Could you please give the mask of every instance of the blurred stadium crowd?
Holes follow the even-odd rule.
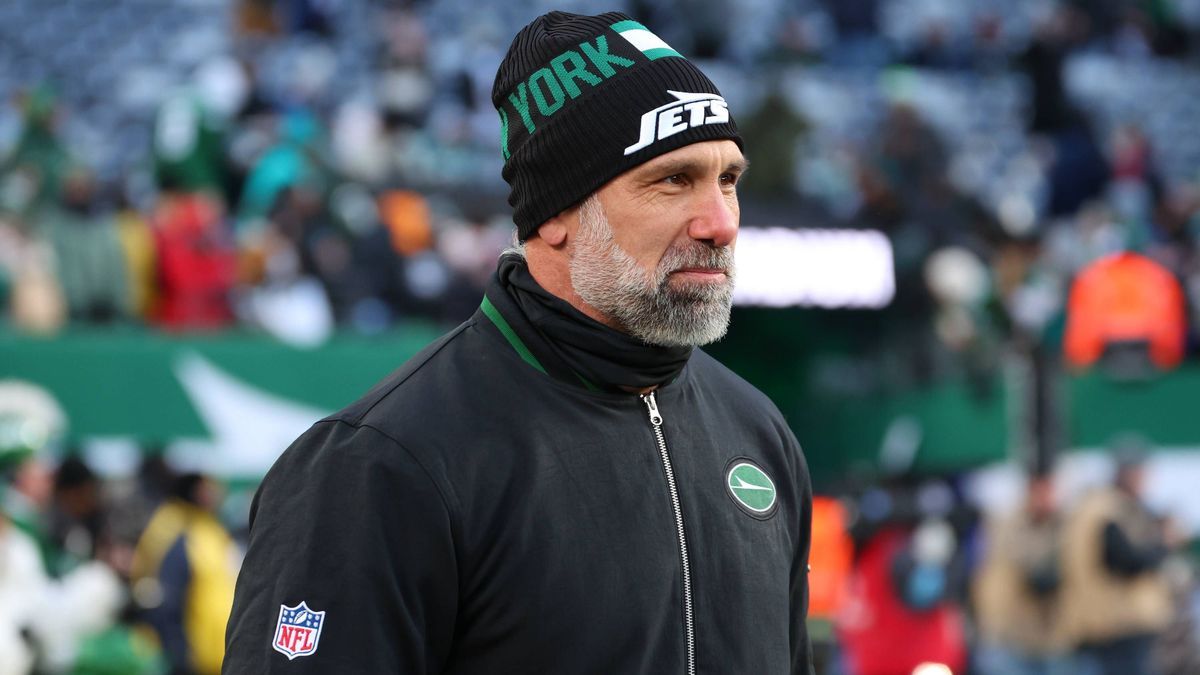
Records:
[[[495,68],[515,31],[542,10],[625,10],[711,74],[736,112],[753,164],[742,191],[743,225],[878,229],[895,250],[896,298],[854,339],[868,342],[872,377],[910,385],[953,373],[992,373],[1010,349],[1059,354],[1079,368],[1101,361],[1122,377],[1142,377],[1196,355],[1200,270],[1200,0],[823,0],[651,3],[296,0],[10,0],[0,3],[0,304],[7,330],[49,336],[77,325],[138,324],[170,331],[260,330],[294,345],[317,345],[339,330],[379,334],[412,320],[452,324],[468,316],[511,233],[491,89]],[[1073,535],[1035,478],[1022,525],[994,533],[1012,545],[988,547],[986,529],[951,488],[898,482],[855,489],[831,506],[830,565],[845,572],[828,583],[830,638],[823,672],[906,675],[926,661],[963,673],[1085,672],[1072,655],[1080,644],[1056,618],[1074,580],[1045,572],[1063,541],[1098,537],[1104,565],[1157,606],[1127,625],[1093,634],[1088,649],[1146,650],[1151,635],[1175,636],[1160,673],[1198,673],[1193,582],[1169,565],[1180,538],[1129,497],[1090,534]],[[24,673],[35,659],[43,672],[211,672],[218,611],[195,601],[221,602],[236,546],[216,516],[214,484],[150,460],[139,479],[98,482],[80,459],[51,462],[16,451],[8,462],[4,514],[29,540],[0,531],[0,547],[24,561],[25,577],[0,567],[0,661],[0,674]],[[1156,600],[1167,583],[1180,583],[1172,608]],[[900,637],[884,650],[881,633]]]
[[[114,4],[12,1],[0,7],[0,125],[1,289],[10,326],[50,334],[70,322],[136,321],[178,330],[254,327],[304,345],[319,342],[337,328],[376,333],[413,316],[451,324],[468,314],[510,230],[489,86],[510,34],[541,6],[532,2],[482,8],[472,3],[190,0],[164,3],[127,0]],[[706,66],[738,112],[756,168],[745,185],[745,225],[882,229],[894,243],[898,288],[878,342],[909,347],[897,360],[926,375],[946,366],[930,348],[953,355],[949,363],[988,367],[1007,338],[1061,341],[1070,283],[1082,269],[1103,256],[1125,251],[1149,258],[1153,270],[1117,270],[1171,288],[1172,335],[1160,338],[1155,363],[1173,364],[1182,356],[1200,284],[1195,249],[1200,139],[1190,122],[1200,113],[1200,76],[1192,59],[1200,2],[1185,0],[957,2],[926,0],[782,3],[763,0],[727,16],[720,3],[688,3],[687,10],[635,2],[624,8]],[[1094,360],[1095,344],[1083,336],[1074,350],[1077,361]]]

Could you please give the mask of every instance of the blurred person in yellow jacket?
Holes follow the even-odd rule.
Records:
[[[170,496],[154,513],[140,539],[135,552],[132,573],[134,599],[144,612],[144,617],[158,635],[164,653],[175,675],[214,675],[220,672],[224,653],[225,627],[232,604],[238,565],[238,550],[230,535],[214,514],[219,492],[213,480],[192,472],[178,478]]]
[[[1078,647],[1086,671],[1108,675],[1147,675],[1152,673],[1151,656],[1156,639],[1169,624],[1174,613],[1163,564],[1171,550],[1183,542],[1176,530],[1149,510],[1142,497],[1145,476],[1144,455],[1140,448],[1128,443],[1117,451],[1117,469],[1113,485],[1085,495],[1067,521],[1063,546],[1064,562],[1063,609],[1068,635]]]
[[[1016,511],[993,520],[987,527],[983,560],[971,590],[978,617],[981,644],[978,668],[983,675],[1065,675],[1074,673],[1069,655],[1070,647],[1063,624],[1060,599],[1062,518],[1056,501],[1053,477],[1048,473],[1038,473],[1030,477],[1025,500]]]

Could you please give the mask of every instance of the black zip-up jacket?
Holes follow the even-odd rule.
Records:
[[[492,289],[479,313],[417,355],[356,403],[313,426],[284,453],[263,481],[252,506],[250,539],[228,628],[224,673],[447,674],[809,674],[811,657],[805,624],[811,501],[808,473],[800,449],[780,414],[763,394],[697,349],[678,376],[648,397],[594,391],[547,375],[533,366],[544,347],[518,336],[533,334],[515,302]]]

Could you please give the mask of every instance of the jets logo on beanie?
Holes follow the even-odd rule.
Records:
[[[509,199],[520,240],[524,241],[545,221],[577,203],[617,175],[656,156],[699,141],[728,139],[743,144],[723,98],[710,80],[698,68],[639,23],[618,12],[587,16],[553,11],[537,18],[517,34],[498,70],[491,97],[501,120],[501,150],[505,163],[502,174],[510,187]]]

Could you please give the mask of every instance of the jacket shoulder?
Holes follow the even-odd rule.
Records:
[[[478,419],[481,410],[495,411],[515,410],[515,397],[501,383],[520,380],[527,365],[511,353],[511,348],[487,330],[486,319],[478,311],[473,317],[421,350],[356,401],[328,417],[325,421],[341,421],[356,427],[371,427],[419,455],[462,434],[463,420]],[[497,386],[508,393],[498,395]]]
[[[357,426],[369,420],[377,407],[388,404],[411,393],[420,383],[422,371],[454,357],[455,352],[470,347],[462,343],[472,341],[467,334],[474,324],[473,317],[449,332],[443,335],[422,349],[385,377],[354,402],[327,417],[327,421],[342,421]]]
[[[702,350],[696,348],[688,365],[694,368],[698,379],[708,386],[721,387],[730,404],[746,411],[769,416],[776,424],[787,426],[783,416],[773,401],[755,386]]]

